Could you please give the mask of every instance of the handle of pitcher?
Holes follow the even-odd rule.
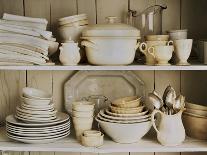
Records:
[[[155,121],[155,116],[157,113],[162,114],[162,112],[158,110],[156,110],[156,109],[152,112],[151,117],[152,124],[156,132],[159,133],[159,131],[156,126],[155,122],[156,120]]]

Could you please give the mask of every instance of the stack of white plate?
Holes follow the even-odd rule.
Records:
[[[54,109],[54,105],[52,102],[52,95],[51,95],[48,93],[41,90],[36,89],[27,87],[25,88],[23,88],[23,93],[21,97],[22,99],[21,105],[16,108],[16,113],[15,117],[20,120],[26,122],[52,122],[56,120],[56,115],[57,111]]]
[[[107,135],[111,137],[115,142],[122,143],[133,143],[139,141],[150,129],[152,125],[151,120],[151,116],[145,108],[146,107],[141,104],[141,98],[140,98],[136,96],[131,96],[133,97],[128,97],[116,100],[117,101],[112,102],[108,109],[100,111],[96,118],[101,127]]]
[[[12,139],[18,141],[28,143],[45,143],[52,142],[67,136],[70,134],[70,120],[68,115],[63,113],[58,113],[54,108],[52,101],[52,96],[48,93],[41,90],[27,87],[23,89],[23,93],[21,97],[22,98],[22,102],[20,106],[17,106],[15,115],[11,115],[6,118],[6,124],[7,136]]]
[[[20,121],[13,116],[15,115],[11,115],[7,116],[6,120],[6,124],[7,136],[12,139],[18,141],[26,143],[46,143],[53,142],[57,140],[61,139],[69,135],[70,133],[70,123],[69,116],[66,114],[62,113],[58,113],[57,116],[56,120],[54,122],[42,123],[27,123]]]

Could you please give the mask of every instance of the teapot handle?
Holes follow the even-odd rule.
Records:
[[[160,110],[156,110],[156,109],[152,112],[151,117],[152,124],[157,133],[159,133],[159,131],[156,126],[155,122],[155,118],[154,118],[157,113],[160,113],[162,116],[162,112]]]

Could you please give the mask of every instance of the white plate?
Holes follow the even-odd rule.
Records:
[[[140,113],[132,114],[119,114],[111,112],[109,109],[106,109],[105,111],[108,115],[116,117],[140,117],[146,115],[148,112],[148,110],[144,111]]]
[[[21,115],[29,117],[40,118],[48,118],[55,119],[56,118],[56,114],[51,115],[49,114],[47,115],[43,114],[45,115],[41,114],[30,114],[22,112],[16,111],[17,116],[18,115]]]
[[[49,109],[53,109],[54,107],[54,105],[51,101],[51,103],[47,105],[35,105],[27,104],[23,102],[20,104],[22,105],[29,108],[40,109],[44,109],[48,110]]]
[[[40,123],[25,123],[21,121],[19,121],[13,116],[15,115],[10,115],[6,117],[6,121],[10,123],[11,124],[24,127],[41,127],[54,126],[58,124],[64,123],[65,122],[69,120],[69,115],[68,115],[64,113],[59,113],[61,112],[57,113],[57,117],[56,122]]]
[[[54,130],[58,130],[64,128],[68,126],[70,127],[70,121],[68,121],[62,124],[57,125],[48,127],[27,127],[29,126],[25,127],[22,127],[16,126],[7,122],[6,125],[8,127],[15,130],[29,132],[42,132],[40,131],[45,132],[50,131],[50,132]]]
[[[15,115],[16,118],[22,121],[30,123],[31,122],[37,123],[52,122],[56,122],[56,119],[41,118],[36,118],[23,116],[19,115],[21,116]]]
[[[40,107],[42,106],[36,107],[32,107],[29,105],[25,104],[21,104],[21,106],[19,106],[23,109],[28,110],[34,110],[47,111],[54,111],[55,110],[53,106],[49,107]]]
[[[115,120],[126,121],[130,121],[130,120],[134,121],[139,120],[146,119],[151,117],[151,115],[145,115],[137,117],[116,117],[108,115],[105,113],[105,110],[101,110],[99,114],[105,118]]]
[[[55,111],[47,111],[33,110],[26,110],[21,108],[17,106],[16,109],[17,111],[30,114],[44,114],[42,115],[47,114],[51,114],[52,115],[57,113],[56,109]]]
[[[37,132],[35,134],[35,132],[33,133],[29,132],[31,133],[25,132],[21,132],[13,130],[11,130],[7,128],[7,132],[13,135],[19,136],[22,137],[48,137],[53,136],[60,135],[69,131],[71,129],[67,127],[68,128],[64,128],[64,129],[51,132],[45,133],[41,133]]]
[[[9,134],[7,134],[8,137],[12,139],[20,142],[34,144],[47,143],[54,142],[58,140],[68,136],[70,133],[69,131],[68,133],[67,133],[64,135],[58,136],[60,137],[45,139],[38,139],[34,140],[30,139],[25,139],[13,136]]]
[[[151,118],[149,118],[138,120],[134,120],[122,121],[109,119],[105,118],[99,114],[98,114],[96,118],[103,121],[108,122],[114,123],[125,124],[132,124],[145,122],[151,120]]]
[[[107,97],[110,101],[120,98],[128,96],[143,96],[143,98],[145,94],[144,88],[145,90],[144,84],[136,74],[135,74],[131,71],[79,71],[71,78],[66,82],[64,86],[65,108],[67,112],[72,113],[72,103],[75,101],[82,99],[83,97],[87,97],[91,95],[103,95]],[[105,108],[109,105],[103,105],[100,107]]]

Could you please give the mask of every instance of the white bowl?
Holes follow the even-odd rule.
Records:
[[[135,143],[139,141],[151,128],[152,124],[151,121],[143,122],[142,123],[126,124],[113,123],[107,122],[102,121],[96,118],[96,120],[100,125],[103,130],[108,136],[112,138],[112,140],[118,143]]]
[[[100,131],[94,130],[87,130],[83,132],[84,137],[85,136],[92,137],[100,137],[102,135]]]
[[[56,51],[57,52],[59,45],[59,43],[58,42],[50,41],[49,42],[49,46],[48,53],[49,51],[49,56],[53,55]]]
[[[37,89],[28,87],[24,87],[26,88],[23,88],[23,95],[24,97],[36,99],[40,99],[45,100],[43,99],[47,100],[51,100],[52,99],[52,95],[44,91]]]
[[[169,39],[169,35],[147,35],[146,37],[145,35],[145,40],[148,41],[168,41]]]
[[[82,145],[89,147],[97,147],[103,145],[104,137],[103,133],[101,136],[86,136],[83,134],[82,133],[81,140]]]
[[[187,35],[188,31],[187,29],[183,30],[173,30],[169,31],[170,39],[170,40],[174,40],[187,39]]]
[[[141,102],[141,97],[135,96],[131,96],[129,97],[121,98],[113,101],[112,104],[113,105],[117,107],[124,108],[134,108],[140,106]]]
[[[207,140],[207,129],[206,131],[207,123],[207,118],[196,117],[191,115],[186,114],[184,113],[182,117],[183,122],[187,136],[192,137],[197,139],[206,140]]]
[[[203,110],[199,110],[195,109],[186,108],[186,111],[185,112],[196,115],[203,117],[206,117],[207,119],[207,111]]]
[[[38,99],[28,98],[23,96],[21,97],[23,102],[26,104],[33,105],[34,106],[45,105],[49,105],[51,101],[50,99],[43,99],[45,100]]]
[[[142,112],[144,108],[144,106],[133,108],[117,108],[119,107],[110,106],[111,111],[115,113],[122,114],[133,114]]]
[[[78,42],[80,39],[82,32],[87,26],[88,25],[83,25],[85,26],[75,26],[77,27],[71,26],[60,26],[58,29],[60,36],[62,41],[65,42],[71,39],[76,42]]]
[[[76,101],[78,102],[73,102],[72,105],[72,110],[76,111],[80,111],[84,112],[89,111],[94,111],[94,106],[96,105],[92,102],[86,101]]]
[[[186,103],[186,108],[188,108],[196,110],[200,110],[207,111],[207,106],[205,106],[197,104],[190,103]]]

